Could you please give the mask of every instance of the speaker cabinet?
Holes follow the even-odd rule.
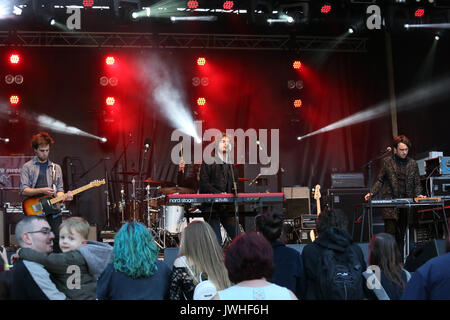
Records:
[[[406,260],[404,268],[410,272],[414,272],[429,260],[437,256],[442,255],[446,253],[445,240],[440,239],[438,240],[434,239],[427,242],[413,250],[409,255]]]
[[[311,213],[310,198],[310,191],[309,187],[283,187],[282,190],[285,196],[286,201],[285,202],[285,219],[294,219],[306,214],[308,215]]]
[[[342,210],[347,217],[348,223],[348,231],[353,237],[353,241],[361,242],[361,231],[363,232],[362,242],[369,242],[369,224],[368,213],[364,218],[364,229],[362,230],[362,216],[363,212],[361,204],[364,202],[364,197],[368,192],[368,188],[337,188],[335,189],[328,189],[327,196],[330,208]]]

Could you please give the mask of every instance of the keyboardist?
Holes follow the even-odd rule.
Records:
[[[200,173],[200,193],[212,193],[216,194],[225,193],[235,193],[234,186],[238,187],[238,173],[237,169],[233,164],[229,163],[232,155],[232,139],[225,134],[216,138],[217,144],[215,150],[215,157],[217,161],[211,164],[202,163]],[[211,205],[203,206],[202,211],[204,214],[204,218],[212,227],[217,237],[220,244],[222,244],[222,239],[220,227],[221,222],[229,237],[233,240],[239,233],[239,227],[236,231],[236,219],[229,214],[234,212],[233,206],[214,204],[212,209]]]
[[[408,153],[411,146],[410,140],[405,135],[401,135],[394,138],[392,145],[392,152],[383,159],[382,166],[376,180],[370,193],[365,195],[366,202],[372,197],[374,197],[382,191],[381,198],[385,199],[408,198],[423,198],[418,166],[415,160],[408,157]],[[403,248],[405,232],[411,217],[408,217],[408,211],[404,209],[392,208],[383,208],[382,212],[385,228],[385,232],[394,235],[400,248]]]

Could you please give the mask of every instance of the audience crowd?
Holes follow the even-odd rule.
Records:
[[[126,222],[116,234],[113,246],[100,242],[88,240],[89,224],[81,217],[72,217],[64,220],[59,229],[59,246],[62,253],[53,253],[54,234],[45,218],[38,216],[25,216],[16,226],[15,233],[20,249],[9,253],[3,245],[0,250],[0,300],[234,300],[450,300],[450,237],[446,238],[447,252],[428,260],[414,272],[405,270],[396,240],[392,235],[385,233],[377,234],[370,240],[367,259],[361,248],[347,231],[347,219],[344,213],[337,209],[327,210],[319,215],[316,223],[318,236],[313,242],[304,246],[301,252],[282,242],[284,222],[282,213],[269,211],[255,217],[256,232],[243,232],[224,248],[219,243],[214,231],[208,223],[198,220],[190,221],[181,234],[177,257],[173,263],[158,258],[159,249],[149,229],[139,222]]]

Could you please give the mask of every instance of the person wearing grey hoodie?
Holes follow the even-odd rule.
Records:
[[[96,241],[87,240],[87,236],[89,231],[89,225],[83,218],[77,217],[72,217],[63,221],[60,228],[60,245],[63,252],[46,254],[27,248],[21,248],[17,253],[21,259],[32,261],[43,265],[51,275],[58,290],[64,293],[68,299],[77,300],[96,300],[96,292],[97,280],[110,261],[113,250],[113,247],[108,244]]]

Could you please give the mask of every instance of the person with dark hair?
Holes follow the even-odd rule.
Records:
[[[200,171],[200,193],[206,194],[235,193],[238,185],[238,173],[237,169],[232,163],[232,148],[233,143],[231,138],[225,134],[216,138],[215,158],[215,162],[211,164],[202,163]],[[236,220],[233,214],[234,209],[231,205],[215,204],[213,205],[202,205],[201,210],[204,214],[204,219],[210,224],[214,231],[220,244],[222,244],[222,239],[220,225],[221,223],[229,236],[232,240],[239,234],[240,230],[237,226]]]
[[[153,237],[149,231],[143,224],[136,222],[127,222],[116,234],[114,240],[114,248],[112,261],[106,268],[98,280],[97,289],[97,298],[100,300],[162,300],[168,298],[168,286],[170,274],[170,270],[166,263],[158,259],[158,249]]]
[[[11,288],[11,300],[65,300],[66,296],[58,290],[52,281],[48,272],[41,264],[26,260],[18,260],[13,265],[13,276]],[[47,255],[52,252],[54,235],[47,220],[43,217],[39,216],[26,216],[17,223],[15,230],[16,237],[21,248],[29,248]]]
[[[269,211],[255,217],[256,230],[264,236],[271,244],[273,252],[273,257],[274,269],[273,276],[268,278],[267,280],[276,284],[287,288],[294,292],[297,297],[301,298],[304,296],[306,287],[306,280],[304,274],[302,258],[300,252],[294,249],[287,247],[284,243],[280,241],[283,225],[283,217],[282,213],[274,211]]]
[[[317,223],[318,238],[312,243],[307,245],[303,248],[302,255],[306,281],[306,292],[305,299],[310,300],[358,300],[365,299],[368,294],[362,272],[366,270],[367,266],[362,250],[353,240],[347,230],[348,220],[344,213],[338,209],[326,210],[319,215]]]
[[[384,158],[381,169],[370,192],[365,195],[365,200],[367,201],[382,191],[382,199],[408,198],[423,197],[419,171],[417,162],[407,156],[412,145],[409,139],[405,135],[401,135],[394,138],[392,145],[392,155]],[[383,208],[382,213],[385,226],[385,232],[391,234],[395,237],[402,255],[403,258],[404,239],[409,218],[408,215],[408,209],[388,208]]]
[[[447,252],[443,255],[432,258],[414,272],[409,282],[408,282],[401,298],[403,300],[450,300],[450,236],[447,236],[446,241],[447,247]]]
[[[394,237],[390,234],[386,233],[381,233],[372,237],[369,246],[369,265],[377,267],[380,273],[380,277],[379,281],[386,296],[383,300],[399,300],[406,285],[411,276],[407,270],[403,269],[403,265],[400,256],[400,252]]]
[[[271,283],[266,280],[272,276],[273,270],[273,257],[272,248],[269,242],[261,235],[257,233],[243,233],[234,239],[225,252],[225,265],[228,271],[229,280],[236,284],[224,290],[219,290],[214,299],[217,300],[298,300],[292,291],[284,287]]]
[[[62,171],[59,165],[49,160],[50,146],[54,141],[47,132],[40,132],[32,137],[31,144],[35,155],[34,158],[24,164],[21,170],[20,189],[20,193],[26,197],[53,196],[63,196],[65,201],[70,201],[74,198],[71,192],[64,193]],[[47,214],[47,220],[55,236],[53,252],[61,252],[58,244],[59,238],[59,226],[62,221],[62,216],[60,212],[56,214]]]

